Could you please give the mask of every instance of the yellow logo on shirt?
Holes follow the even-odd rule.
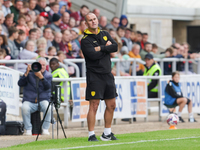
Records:
[[[91,91],[91,95],[94,96],[95,96],[96,92],[95,94],[95,91]]]
[[[106,42],[107,40],[107,36],[104,36],[103,38]]]

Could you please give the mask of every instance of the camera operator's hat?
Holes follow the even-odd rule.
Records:
[[[149,53],[145,55],[145,59],[153,59],[153,55]]]

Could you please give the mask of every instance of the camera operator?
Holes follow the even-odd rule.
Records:
[[[24,87],[23,91],[23,95],[22,114],[23,120],[26,131],[26,135],[32,135],[31,112],[32,114],[38,110],[38,101],[40,105],[40,111],[42,111],[44,115],[48,106],[50,98],[51,92],[51,87],[52,75],[47,70],[46,72],[46,67],[47,63],[45,58],[41,57],[36,60],[41,64],[41,70],[37,72],[35,72],[31,71],[31,65],[29,64],[26,71],[24,75],[19,79],[18,84],[20,87]],[[42,134],[46,135],[50,135],[49,134],[48,130],[50,126],[51,113],[50,109],[49,109],[45,118],[45,120],[42,127]],[[37,98],[37,90],[39,95],[39,101]],[[37,80],[38,82],[38,89],[37,86]]]

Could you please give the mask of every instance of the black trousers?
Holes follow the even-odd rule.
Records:
[[[155,92],[148,91],[148,98],[158,98],[158,94],[159,93]]]

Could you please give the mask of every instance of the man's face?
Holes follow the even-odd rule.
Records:
[[[68,24],[69,22],[70,17],[68,12],[64,12],[66,13],[63,13],[62,20],[64,24]]]
[[[29,5],[29,9],[32,10],[36,7],[36,0],[30,0]]]
[[[139,55],[140,49],[140,47],[138,46],[134,46],[132,50],[132,51],[136,56]]]
[[[60,43],[62,39],[62,34],[58,33],[55,35],[55,36],[54,40],[58,43]]]
[[[38,1],[39,6],[43,8],[43,10],[46,6],[46,0],[44,0],[39,2]]]
[[[44,35],[43,36],[47,39],[49,39],[51,37],[52,31],[51,29],[45,29]]]
[[[23,34],[18,36],[19,41],[21,41],[25,40],[26,36],[27,35]]]
[[[50,67],[52,71],[52,72],[56,70],[59,66],[59,63],[58,63],[54,61],[50,62]]]
[[[39,62],[41,65],[42,66],[41,71],[42,73],[45,72],[46,68],[46,61],[42,60],[39,60]]]
[[[151,52],[152,50],[152,44],[146,44],[144,49],[146,50],[144,51]]]
[[[105,17],[101,17],[99,23],[102,27],[105,27],[107,24],[107,18]]]
[[[131,35],[131,31],[127,30],[125,32],[125,37],[128,39],[130,39]]]
[[[96,16],[97,15],[92,14],[88,14],[90,15],[87,15],[86,19],[87,17],[86,21],[86,25],[89,27],[87,28],[93,29],[97,29],[98,27],[98,20]]]
[[[175,74],[172,78],[172,80],[176,82],[177,83],[178,83],[180,79],[180,75],[179,74]]]
[[[15,6],[17,10],[21,10],[23,7],[23,2],[22,1],[18,1],[15,5]]]
[[[37,24],[39,28],[43,26],[44,26],[44,21],[45,23],[44,17],[40,16],[37,20]]]
[[[17,30],[17,32],[12,35],[14,35],[14,39],[17,39],[19,35],[18,32]]]
[[[143,43],[146,43],[148,40],[148,35],[143,35],[142,38]]]
[[[100,15],[100,10],[99,9],[95,9],[93,13],[97,16],[97,19]]]
[[[78,34],[74,31],[72,29],[71,34],[72,36],[72,40],[76,39],[78,36]]]
[[[71,36],[70,31],[66,30],[63,34],[63,41],[65,42],[69,42],[71,40]]]
[[[4,3],[3,3],[5,7],[9,8],[10,6],[10,1],[4,1]]]
[[[54,13],[58,13],[59,9],[59,5],[55,5],[52,7],[50,8],[52,9]]]
[[[8,28],[12,26],[13,22],[13,18],[7,18],[5,21],[5,23]]]
[[[140,42],[142,41],[142,35],[141,34],[137,34],[137,41]]]
[[[122,29],[119,29],[117,32],[117,33],[120,38],[124,37],[125,33],[126,32]]]
[[[86,28],[87,30],[87,27],[85,21],[81,21],[79,27],[79,28],[83,33]]]
[[[116,32],[114,31],[110,31],[110,35],[114,40],[116,36]]]
[[[147,67],[151,67],[154,61],[155,60],[146,58],[145,60],[146,64]]]
[[[114,27],[117,28],[118,27],[120,22],[119,18],[116,18],[111,22]]]
[[[89,8],[88,10],[85,6],[84,8],[80,9],[81,16],[83,16],[83,17],[87,14],[89,13]]]
[[[34,40],[34,42],[37,38],[37,32],[31,32],[30,36],[29,34],[29,39],[32,40]]]

